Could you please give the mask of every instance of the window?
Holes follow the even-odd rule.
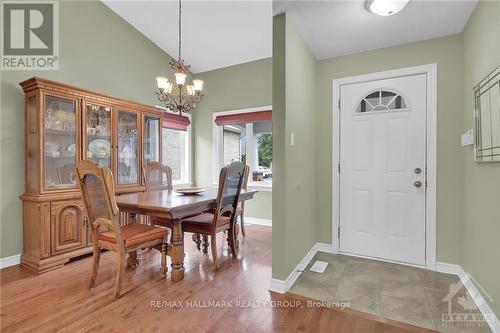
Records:
[[[270,107],[262,110],[257,110],[253,109],[219,113],[214,114],[214,183],[218,181],[218,173],[220,168],[235,161],[242,162],[250,167],[249,186],[255,186],[272,188],[272,114]]]
[[[191,143],[190,116],[180,116],[172,114],[166,114],[162,120],[162,163],[169,166],[172,170],[172,179],[174,185],[187,184],[191,183]]]
[[[366,96],[357,106],[356,113],[362,113],[376,111],[381,111],[398,110],[407,109],[407,104],[405,100],[402,96],[397,93],[390,91],[381,90],[372,93]]]

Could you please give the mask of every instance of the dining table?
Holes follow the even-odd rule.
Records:
[[[171,239],[168,250],[172,263],[171,280],[175,282],[182,280],[184,277],[184,240],[182,228],[182,221],[184,218],[210,211],[216,208],[216,200],[218,192],[217,187],[208,187],[204,192],[194,195],[187,195],[179,193],[174,190],[163,190],[140,192],[125,194],[120,195],[116,197],[116,203],[120,211],[129,214],[129,223],[137,223],[137,214],[166,218],[173,220]],[[241,190],[239,201],[241,202],[252,199],[257,192],[253,190]]]

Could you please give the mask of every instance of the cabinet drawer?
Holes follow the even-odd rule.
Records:
[[[85,215],[82,201],[69,201],[53,202],[51,205],[51,253],[56,254],[70,251],[85,247],[86,245],[86,228],[84,224],[84,217]]]

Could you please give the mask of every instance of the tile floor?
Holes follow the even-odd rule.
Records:
[[[336,255],[319,252],[306,268],[289,292],[311,298],[324,301],[349,301],[352,309],[411,324],[444,332],[491,332],[485,322],[468,324],[463,322],[455,324],[442,321],[442,314],[448,314],[449,303],[442,300],[450,293],[450,284],[456,284],[460,282],[456,276],[400,265],[342,255]],[[453,314],[476,314],[480,313],[473,302],[465,289],[460,283],[456,288],[457,292],[450,303]],[[316,260],[328,261],[328,266],[323,273],[312,272],[308,270]]]

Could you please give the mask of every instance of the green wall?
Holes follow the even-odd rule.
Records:
[[[321,144],[316,144],[316,185],[321,194],[317,200],[318,221],[317,238],[319,242],[331,243],[332,214],[331,210],[332,196],[331,186],[332,176],[332,79],[425,64],[437,63],[438,78],[437,115],[437,219],[437,260],[451,263],[459,263],[460,255],[460,230],[461,212],[457,207],[462,207],[462,177],[463,173],[462,158],[459,142],[462,126],[463,60],[461,34],[446,37],[325,60],[318,62],[318,88],[319,104],[316,116],[316,142]]]
[[[54,80],[114,96],[151,105],[155,104],[156,77],[160,74],[169,74],[169,65],[170,57],[131,26],[100,2],[96,1],[60,2],[59,10],[60,62],[59,71],[1,71],[1,78],[1,211],[1,219],[0,258],[22,253],[22,211],[19,197],[24,191],[24,95],[18,83],[30,77],[35,76]]]
[[[212,161],[212,135],[213,121],[212,114],[216,112],[272,105],[272,60],[269,58],[197,74],[194,76],[204,80],[204,99],[193,113],[194,157],[194,180],[198,186],[207,186],[213,184]],[[261,191],[245,205],[246,215],[251,217],[271,220],[272,216],[272,193]]]
[[[463,184],[462,235],[460,244],[462,248],[462,259],[461,263],[465,271],[470,273],[481,285],[495,301],[491,305],[499,319],[500,317],[500,163],[476,163],[473,159],[473,147],[466,147],[461,153],[463,167]],[[463,121],[463,131],[473,128],[473,109],[472,88],[483,78],[495,68],[500,65],[500,2],[488,1],[480,1],[463,32],[464,52]]]
[[[317,71],[315,58],[305,43],[284,14],[273,17],[273,39],[274,43],[273,54],[274,69],[273,86],[277,91],[277,95],[273,97],[273,104],[277,114],[273,126],[275,152],[273,156],[273,201],[279,203],[273,207],[273,258],[272,277],[279,279],[286,279],[290,272],[305,255],[315,242],[316,235],[315,202],[316,193],[315,182],[310,180],[314,177],[313,163],[315,159],[315,136],[316,82]],[[290,143],[291,132],[295,138],[293,147]]]

